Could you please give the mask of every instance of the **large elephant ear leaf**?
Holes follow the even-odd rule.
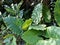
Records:
[[[60,26],[60,0],[57,0],[55,4],[54,12],[54,16],[56,21],[59,26]]]
[[[42,3],[40,3],[36,5],[33,11],[32,15],[31,19],[32,18],[34,23],[37,24],[41,21],[42,13]]]

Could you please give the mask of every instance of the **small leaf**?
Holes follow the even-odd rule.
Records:
[[[13,35],[11,34],[9,34],[4,37],[4,41],[5,45],[11,45],[11,41],[13,37]]]
[[[18,12],[23,2],[23,0],[21,0],[17,7]]]
[[[9,34],[5,36],[5,40],[4,41],[5,45],[18,45],[16,43],[16,39],[14,35],[10,34]]]
[[[13,34],[9,34],[5,36],[4,39],[8,38],[13,36]]]
[[[26,20],[23,24],[22,29],[25,30],[31,25],[32,21],[32,19],[30,19]]]
[[[31,25],[29,28],[30,31],[32,29],[37,30],[45,30],[46,28],[45,29],[46,25],[42,24],[38,25]]]
[[[43,10],[42,10],[44,22],[49,23],[51,20],[51,16],[50,11],[48,7],[48,5],[47,7],[44,3],[43,5]]]
[[[15,10],[14,10],[11,8],[5,7],[7,8],[5,8],[7,12],[13,15],[17,14],[16,13]]]
[[[3,19],[2,18],[2,15],[0,15],[0,23]]]
[[[16,39],[13,35],[13,39],[11,45],[18,45],[16,43]]]
[[[42,15],[42,3],[40,3],[36,5],[33,11],[32,15],[31,19],[32,18],[34,23],[37,24],[41,21]]]

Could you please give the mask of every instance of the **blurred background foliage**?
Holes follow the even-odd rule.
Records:
[[[44,44],[49,45],[60,45],[59,41],[60,43],[60,26],[59,28],[60,24],[60,10],[59,12],[60,8],[60,0],[55,1],[57,0],[0,0],[0,45],[46,45]]]

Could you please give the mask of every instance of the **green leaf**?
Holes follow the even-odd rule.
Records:
[[[25,32],[24,33],[22,36],[22,38],[26,43],[31,44],[36,44],[36,42],[41,39],[43,38],[39,37],[40,32],[35,30],[29,30]]]
[[[32,44],[26,43],[26,45],[34,45]]]
[[[8,29],[9,29],[14,33],[20,35],[22,32],[21,27],[23,23],[23,20],[19,18],[11,17],[6,17],[3,19]]]
[[[8,38],[13,36],[13,34],[9,34],[5,36],[4,39]]]
[[[11,45],[18,45],[16,43],[16,39],[13,35],[13,39]]]
[[[58,25],[60,26],[60,0],[57,0],[55,4],[54,13],[55,19]]]
[[[2,45],[2,43],[0,43],[0,45]]]
[[[0,23],[3,19],[2,18],[2,15],[0,15]]]
[[[29,28],[30,31],[32,29],[37,30],[45,30],[46,28],[45,29],[46,25],[42,24],[38,25],[31,25]]]
[[[11,8],[5,7],[7,8],[5,8],[7,12],[13,15],[17,14],[16,13],[16,11]]]
[[[60,27],[52,26],[48,27],[47,28],[47,33],[46,33],[49,38],[60,39]]]
[[[9,34],[4,37],[4,41],[5,45],[11,45],[11,41],[13,37],[13,35],[11,34]]]
[[[4,41],[5,45],[10,45],[11,43],[10,44],[10,39],[6,39],[4,40],[5,42]]]
[[[60,45],[60,39],[56,39],[56,45]]]
[[[4,41],[5,45],[18,45],[16,43],[16,39],[14,35],[10,34],[8,34],[7,36],[6,34]]]
[[[48,5],[47,7],[44,3],[43,6],[43,11],[42,9],[43,17],[44,21],[47,23],[51,21],[51,16],[50,11],[48,7]]]
[[[22,28],[23,30],[27,30],[27,28],[31,25],[32,21],[32,19],[31,18],[27,20],[23,23]]]
[[[3,40],[0,39],[0,45],[2,45],[3,41]]]
[[[50,39],[48,40],[42,40],[38,41],[36,45],[60,45],[60,40],[58,39]]]
[[[19,4],[17,6],[17,10],[18,12],[23,2],[23,0],[21,0]]]
[[[41,22],[42,14],[42,3],[40,3],[36,5],[33,11],[32,15],[31,19],[32,18],[34,23],[37,24]]]
[[[60,39],[51,39],[53,38],[46,40],[40,40],[34,45],[60,45]],[[26,45],[32,45],[30,44],[26,43],[28,44]]]

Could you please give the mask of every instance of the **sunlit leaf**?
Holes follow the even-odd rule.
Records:
[[[18,45],[16,43],[16,39],[14,35],[10,34],[8,34],[7,36],[6,34],[4,41],[5,45]]]
[[[47,36],[50,38],[52,38],[57,39],[55,38],[60,39],[60,27],[52,26],[48,27],[47,28]]]
[[[13,35],[13,39],[11,45],[18,45],[16,43],[16,39]]]
[[[46,28],[45,29],[46,25],[42,24],[38,25],[31,25],[29,28],[30,31],[32,29],[37,30],[45,30]]]
[[[41,21],[42,15],[42,3],[40,3],[36,5],[33,11],[32,15],[31,19],[32,18],[34,23],[37,24]]]
[[[23,24],[22,29],[25,30],[31,25],[32,21],[32,19],[30,19],[26,20]]]
[[[47,40],[43,40],[37,41],[39,42],[35,45],[60,45],[60,40],[58,39],[51,39]]]
[[[6,44],[4,45],[11,45],[11,41],[13,37],[13,35],[11,34],[9,34],[4,37],[4,41],[2,41]]]

